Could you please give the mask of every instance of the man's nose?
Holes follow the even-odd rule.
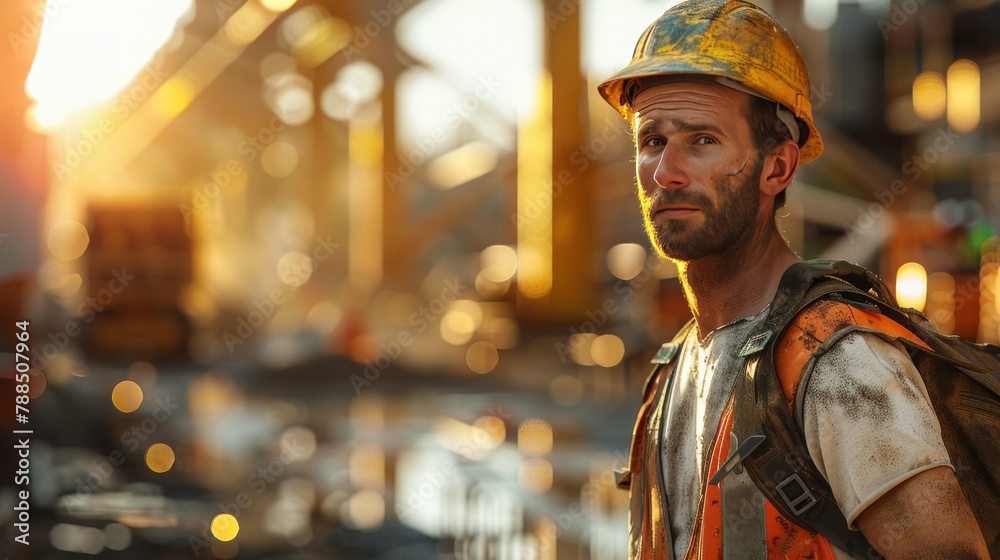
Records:
[[[675,142],[668,142],[659,155],[653,177],[655,182],[658,187],[666,189],[671,189],[682,188],[688,184],[688,177],[686,173],[681,152]]]

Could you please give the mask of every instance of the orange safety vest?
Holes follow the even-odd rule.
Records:
[[[660,421],[668,384],[682,335],[665,345],[652,361],[660,365],[650,377],[644,390],[644,400],[636,420],[630,452],[629,468],[619,478],[619,487],[628,489],[630,493],[629,530],[629,559],[634,560],[674,559],[665,495],[662,485],[662,468],[659,450],[662,438]],[[881,332],[893,338],[906,338],[921,346],[926,346],[918,337],[883,315],[856,308],[840,302],[822,300],[807,307],[795,317],[776,346],[775,366],[789,409],[793,410],[800,378],[814,351],[832,334],[847,329]],[[746,524],[763,534],[744,536],[740,543],[755,543],[761,545],[761,557],[765,546],[768,560],[808,558],[819,560],[835,560],[833,548],[826,538],[786,520],[770,501],[754,487],[764,504],[756,513],[764,517]],[[747,511],[727,507],[722,494],[727,485],[747,484],[747,480],[729,475],[718,484],[705,484],[699,508],[700,513],[684,560],[744,558],[749,556],[746,550],[724,550],[724,519],[747,518]],[[718,471],[731,450],[732,396],[723,411],[705,468],[703,479]]]

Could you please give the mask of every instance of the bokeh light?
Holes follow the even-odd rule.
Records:
[[[385,520],[385,500],[379,492],[372,490],[360,490],[351,496],[347,503],[347,514],[346,519],[353,527],[364,530],[374,529],[382,525]]]
[[[472,316],[462,310],[452,309],[443,316],[440,322],[440,332],[443,339],[447,342],[454,345],[462,345],[470,340],[475,329],[475,324]]]
[[[577,364],[585,366],[592,366],[596,364],[592,355],[592,346],[598,335],[591,333],[576,333],[569,337],[570,358]]]
[[[52,527],[49,533],[49,540],[54,548],[60,551],[92,555],[100,554],[105,549],[105,533],[99,529],[66,523],[58,523]]]
[[[164,473],[168,471],[173,467],[175,460],[175,455],[173,449],[168,445],[161,443],[157,443],[150,446],[147,450],[145,456],[146,463],[149,469],[157,473]]]
[[[68,272],[67,263],[55,259],[51,259],[42,263],[38,273],[39,282],[44,290],[58,297],[69,298],[78,292],[82,286],[83,280],[80,274],[73,272]]]
[[[613,246],[608,252],[607,257],[607,264],[610,271],[615,277],[624,280],[630,280],[639,274],[644,269],[647,256],[646,250],[641,245],[633,243],[622,243]]]
[[[896,277],[896,297],[901,307],[909,307],[922,312],[926,303],[927,289],[927,274],[923,266],[914,262],[909,262],[899,267]]]
[[[62,220],[52,226],[47,237],[47,245],[52,254],[57,258],[66,261],[74,260],[83,255],[89,245],[90,239],[87,229],[80,223],[74,220]]]
[[[300,8],[285,17],[280,26],[279,35],[280,41],[289,48],[300,64],[307,67],[316,67],[323,63],[349,43],[351,36],[351,29],[348,23],[341,19],[334,17],[321,5],[308,5]]]
[[[469,346],[466,353],[466,361],[468,366],[474,373],[485,374],[494,370],[498,364],[499,360],[499,354],[496,347],[492,343],[485,341],[478,341]]]
[[[926,121],[934,121],[944,116],[946,108],[946,90],[944,77],[940,73],[929,71],[922,73],[915,78],[912,89],[913,107],[917,116]]]
[[[212,520],[211,525],[211,531],[213,536],[220,541],[226,542],[234,540],[239,532],[240,528],[238,520],[233,515],[226,513],[216,515]]]
[[[323,113],[329,118],[340,121],[345,121],[351,118],[355,112],[357,107],[356,103],[347,97],[337,83],[330,83],[323,90],[320,97],[320,106]]]
[[[539,494],[545,493],[552,488],[554,477],[552,464],[547,459],[536,457],[526,459],[521,463],[519,471],[519,480],[522,487],[531,492]]]
[[[279,439],[279,444],[283,453],[282,457],[283,461],[289,464],[308,461],[316,452],[317,447],[316,434],[310,429],[303,426],[292,426],[283,431]]]
[[[518,428],[518,438],[517,442],[519,451],[523,454],[528,455],[546,455],[552,451],[553,443],[553,433],[552,426],[544,420],[537,418],[530,418],[522,422]]]
[[[130,413],[138,409],[143,400],[143,392],[139,385],[133,381],[127,380],[118,383],[114,388],[112,392],[112,401],[115,407],[121,412]]]
[[[338,87],[346,99],[355,104],[369,101],[375,99],[381,91],[383,86],[383,78],[381,69],[369,61],[359,60],[350,63],[339,70],[337,77]]]
[[[980,72],[977,64],[969,60],[961,59],[953,63],[947,70],[947,122],[957,133],[969,133],[979,126],[981,109],[980,104],[981,93]]]
[[[502,444],[506,438],[506,427],[502,419],[495,416],[488,415],[479,417],[473,422],[473,426],[485,432],[488,437],[488,448],[495,448]]]
[[[944,334],[953,334],[956,325],[955,318],[956,305],[955,301],[956,283],[953,276],[944,272],[936,272],[928,276],[927,284],[928,288],[927,303],[925,307],[925,313],[939,331]]]
[[[119,523],[110,523],[104,527],[104,535],[105,545],[108,549],[118,551],[126,550],[131,542],[131,532],[129,528]]]
[[[613,367],[619,364],[623,358],[625,350],[623,341],[618,336],[610,334],[607,334],[596,337],[591,344],[591,358],[595,364],[605,367]]]
[[[343,309],[339,304],[333,301],[325,300],[315,304],[306,315],[305,324],[313,330],[322,334],[328,334],[339,326],[343,316]]]
[[[29,377],[30,381],[28,394],[32,399],[37,398],[45,392],[48,383],[45,373],[41,370],[37,368],[29,368]]]
[[[291,251],[282,255],[278,260],[276,266],[276,273],[279,280],[284,284],[291,287],[296,288],[306,283],[311,277],[313,273],[313,261],[311,257],[299,251]]]
[[[295,87],[283,87],[274,93],[272,103],[274,111],[285,124],[292,126],[298,126],[309,122],[315,111],[311,88]],[[297,152],[290,151],[284,146],[280,157],[297,162]],[[269,167],[265,165],[265,171],[274,176],[279,177],[287,176],[291,171],[279,174],[274,171],[278,164],[272,163]],[[290,168],[294,171],[294,164]],[[287,168],[290,164],[285,164]]]
[[[493,245],[484,249],[480,254],[480,264],[483,276],[491,282],[500,283],[508,281],[513,277],[517,269],[517,255],[515,251],[512,247],[504,245]]]
[[[280,178],[285,177],[294,172],[298,165],[299,158],[297,149],[292,144],[282,141],[275,141],[266,147],[261,154],[261,167],[265,172],[274,177]]]

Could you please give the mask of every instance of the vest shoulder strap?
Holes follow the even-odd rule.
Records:
[[[629,455],[629,464],[626,468],[615,470],[617,488],[628,489],[631,484],[632,476],[640,471],[643,463],[642,455],[651,409],[654,405],[660,384],[668,382],[672,373],[673,363],[679,353],[680,348],[683,341],[694,324],[693,318],[682,327],[670,342],[664,343],[650,361],[655,365],[644,383],[642,391],[643,400],[637,415],[636,422],[634,426]],[[668,378],[662,380],[658,378],[664,375]]]

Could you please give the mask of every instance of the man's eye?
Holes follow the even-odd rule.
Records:
[[[665,144],[661,138],[657,137],[650,137],[643,142],[643,146],[648,147],[659,147]]]
[[[699,145],[704,145],[715,144],[717,143],[715,139],[709,136],[699,136],[694,142]]]

